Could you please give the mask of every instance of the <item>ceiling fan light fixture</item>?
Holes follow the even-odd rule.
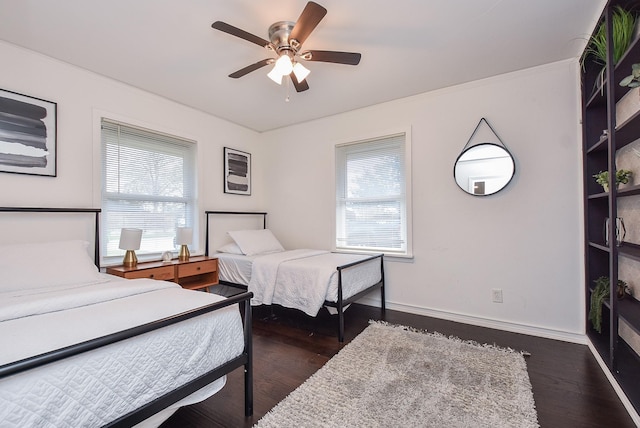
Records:
[[[210,26],[214,29],[239,38],[264,48],[273,53],[273,57],[261,60],[234,72],[228,75],[232,78],[237,79],[265,66],[274,64],[273,68],[267,74],[270,79],[281,85],[284,78],[291,81],[297,92],[302,92],[310,89],[307,80],[310,71],[302,65],[298,64],[298,60],[351,65],[359,65],[361,53],[319,50],[301,50],[305,42],[327,13],[327,9],[313,1],[308,1],[297,21],[279,21],[272,24],[268,31],[269,36],[268,40],[221,21],[216,21]]]
[[[283,54],[276,60],[273,69],[266,75],[273,81],[280,85],[282,84],[282,78],[291,74],[295,69],[292,63],[291,59],[288,54]],[[308,75],[308,69],[307,72]]]
[[[272,70],[267,74],[268,77],[276,83],[280,85],[282,84],[282,80],[283,76],[278,70],[276,66],[274,66]]]
[[[295,75],[298,82],[302,82],[310,73],[310,70],[305,67],[300,63],[296,63],[293,67],[293,72]]]
[[[275,64],[274,69],[278,70],[278,71],[282,76],[289,75],[293,70],[293,65],[291,59],[287,54],[282,54],[278,59]]]

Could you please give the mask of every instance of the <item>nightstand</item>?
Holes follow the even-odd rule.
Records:
[[[134,267],[115,266],[106,268],[106,273],[129,279],[140,278],[146,278],[176,282],[184,288],[194,290],[205,289],[218,284],[218,268],[217,259],[204,256],[195,256],[186,261],[180,261],[176,259],[169,262],[151,262],[139,263]]]

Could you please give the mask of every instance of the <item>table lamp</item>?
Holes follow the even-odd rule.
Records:
[[[190,256],[188,245],[192,243],[193,231],[192,227],[178,227],[176,235],[176,244],[180,245],[180,249],[178,259],[181,261],[188,261]]]
[[[126,252],[123,261],[123,265],[126,267],[133,267],[137,265],[137,258],[135,253],[140,247],[142,233],[142,229],[130,228],[122,228],[121,231],[119,244],[119,248],[127,251]]]

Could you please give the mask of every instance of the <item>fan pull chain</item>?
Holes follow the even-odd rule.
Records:
[[[287,104],[290,100],[290,87],[291,85],[290,80],[287,75],[286,82],[286,95],[285,102],[287,102]]]

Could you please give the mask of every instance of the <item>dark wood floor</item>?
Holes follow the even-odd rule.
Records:
[[[310,318],[298,312],[276,307],[272,309],[259,307],[254,309],[253,335],[254,357],[254,417],[245,418],[243,404],[243,374],[240,368],[229,375],[226,386],[217,394],[201,403],[182,408],[163,424],[162,428],[215,427],[250,427],[275,405],[301,384],[342,348],[335,335],[335,319],[324,312],[317,318]],[[386,321],[477,341],[530,352],[531,356],[527,357],[527,366],[533,390],[540,426],[552,428],[563,427],[603,427],[630,428],[635,426],[587,346],[557,341],[463,324],[395,311],[386,310]],[[345,345],[368,326],[368,320],[380,318],[380,309],[362,305],[353,305],[346,313]]]

